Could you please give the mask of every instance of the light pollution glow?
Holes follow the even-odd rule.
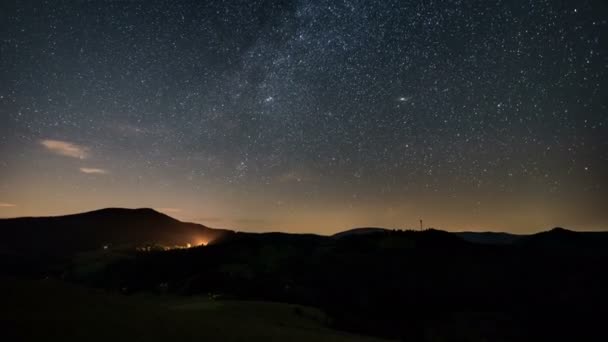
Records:
[[[73,171],[69,178],[61,174],[49,172],[43,177],[30,178],[28,174],[13,175],[3,188],[13,204],[0,207],[0,215],[4,217],[60,215],[86,211],[106,207],[150,207],[181,220],[200,223],[212,227],[220,227],[246,231],[280,231],[328,234],[354,227],[375,226],[394,228],[416,228],[419,217],[424,220],[425,226],[453,230],[482,230],[505,231],[527,233],[558,226],[582,230],[602,229],[605,216],[595,214],[601,209],[601,202],[591,205],[586,204],[585,195],[561,197],[555,196],[549,206],[545,197],[529,194],[522,198],[515,194],[504,194],[496,195],[479,193],[452,197],[437,193],[396,196],[370,196],[354,199],[347,194],[337,191],[317,197],[311,201],[297,190],[286,194],[280,181],[275,187],[255,187],[237,192],[212,184],[208,184],[204,192],[193,191],[178,183],[171,187],[149,185],[157,182],[139,182],[132,178],[132,183],[117,180],[113,174],[104,179],[95,179],[97,186],[91,186],[87,176]],[[303,191],[304,186],[296,189]]]

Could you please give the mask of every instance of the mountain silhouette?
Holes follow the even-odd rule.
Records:
[[[231,230],[210,228],[200,224],[183,222],[149,208],[130,209],[122,208],[107,208],[70,215],[48,217],[29,217],[0,219],[0,252],[12,254],[32,254],[71,255],[78,252],[100,249],[104,247],[162,245],[166,246],[209,243],[216,242],[229,236],[240,237],[250,236],[256,240],[282,240],[277,237],[282,235],[290,241],[303,239],[305,235],[282,233],[240,233],[235,235]],[[422,231],[407,231],[396,235],[394,230],[377,227],[361,227],[343,231],[330,236],[315,236],[316,241],[339,240],[346,238],[392,240],[387,244],[396,246],[407,245],[411,241],[416,241],[418,246],[438,247],[445,244],[458,245],[460,240],[469,243],[502,245],[513,244],[535,248],[562,247],[608,247],[608,232],[578,232],[560,228],[529,235],[518,235],[500,232],[463,232],[449,233],[441,230],[429,229]]]
[[[574,231],[559,227],[557,227],[547,231],[537,233],[532,235],[524,236],[516,241],[516,244],[526,247],[539,249],[548,248],[565,248],[581,250],[589,249],[608,248],[608,232],[604,231],[590,231],[584,232]]]
[[[6,219],[0,219],[0,232],[2,236],[0,243],[0,250],[5,252],[22,254],[23,253],[67,255],[83,251],[99,249],[109,246],[179,245],[208,243],[233,232],[227,230],[215,229],[198,224],[182,222],[149,208],[132,209],[116,208],[107,208],[88,212],[70,215],[51,217],[30,217]]]

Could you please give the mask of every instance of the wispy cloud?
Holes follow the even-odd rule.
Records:
[[[1,202],[0,203],[0,208],[9,208],[16,207],[16,205],[11,203]]]
[[[160,208],[156,208],[156,210],[166,213],[178,213],[182,211],[180,208],[162,207]]]
[[[108,171],[103,169],[97,168],[92,168],[82,167],[81,166],[80,171],[86,174],[107,174],[108,172]]]
[[[48,150],[52,152],[57,154],[74,158],[83,159],[88,158],[89,154],[88,148],[72,143],[66,141],[45,139],[47,140],[41,140],[41,144]]]

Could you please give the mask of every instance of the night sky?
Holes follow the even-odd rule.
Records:
[[[608,229],[608,4],[604,1],[260,1],[93,1],[37,2],[6,1],[0,7],[0,217],[56,215],[109,207],[151,207],[183,220],[242,230],[330,233],[357,226],[415,228],[422,217],[426,226],[450,230],[494,230],[532,232],[559,226],[581,230]]]

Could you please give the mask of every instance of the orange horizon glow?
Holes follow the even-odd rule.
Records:
[[[199,223],[211,228],[222,228],[240,231],[262,232],[275,231],[294,233],[312,233],[327,235],[357,227],[381,227],[391,229],[419,229],[418,219],[423,218],[425,226],[448,231],[501,231],[526,234],[547,230],[558,226],[573,230],[605,230],[608,225],[603,224],[604,220],[587,214],[596,209],[592,206],[579,207],[578,212],[569,210],[571,203],[561,203],[552,208],[534,203],[526,203],[507,204],[497,201],[480,205],[469,205],[465,202],[453,203],[438,200],[436,204],[442,208],[438,213],[426,202],[382,206],[382,203],[361,203],[356,207],[346,207],[337,202],[300,209],[294,206],[290,211],[284,212],[273,211],[269,208],[260,209],[258,205],[252,206],[239,203],[241,211],[211,203],[208,210],[200,209],[202,213],[217,211],[217,215],[198,214],[196,207],[186,208],[166,214],[181,221]],[[130,207],[126,205],[92,205],[96,201],[85,198],[80,202],[69,203],[73,210],[62,210],[56,201],[40,206],[34,204],[25,206],[20,203],[0,208],[0,217],[57,216],[84,212],[106,207]],[[194,238],[189,242],[194,246],[206,245],[210,242],[203,238]],[[262,212],[270,213],[269,217],[249,219],[240,218]]]

